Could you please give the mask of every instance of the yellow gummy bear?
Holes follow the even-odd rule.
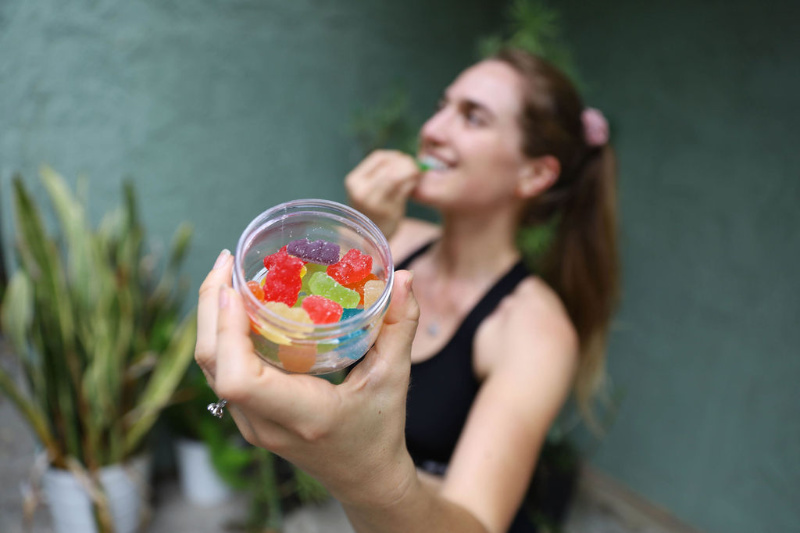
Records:
[[[313,330],[313,322],[305,309],[301,307],[298,308],[290,307],[281,302],[276,302],[270,301],[264,303],[264,307],[286,319],[302,324],[312,324],[312,327],[297,326],[297,330],[303,332],[309,332]]]
[[[366,309],[373,305],[380,297],[385,288],[385,282],[380,280],[370,280],[364,284],[364,309]]]

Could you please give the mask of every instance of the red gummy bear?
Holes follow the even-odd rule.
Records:
[[[270,266],[265,278],[264,288],[263,286],[265,300],[281,302],[291,307],[296,303],[302,284],[300,272],[304,265],[303,261],[286,253],[285,249],[264,258],[265,266],[269,262]]]
[[[343,312],[342,306],[331,300],[322,296],[316,295],[310,295],[305,298],[302,303],[302,307],[308,314],[312,321],[316,324],[324,324],[336,322],[339,320]]]
[[[278,261],[285,256],[288,256],[287,245],[284,245],[279,251],[264,257],[263,262],[266,269],[271,269],[277,260]],[[301,260],[302,264],[306,264],[306,261]]]
[[[372,257],[367,254],[362,254],[359,250],[352,248],[343,256],[339,262],[329,266],[326,273],[342,285],[350,285],[359,281],[368,276],[372,269]]]

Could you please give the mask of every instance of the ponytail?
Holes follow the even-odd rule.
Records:
[[[592,427],[597,427],[592,408],[592,399],[603,384],[605,373],[605,356],[608,327],[619,299],[619,267],[617,233],[615,172],[616,162],[612,148],[607,144],[592,150],[559,213],[559,221],[553,241],[541,262],[541,275],[560,296],[578,334],[581,354],[574,390],[579,408]]]
[[[574,390],[579,408],[592,429],[598,428],[592,409],[592,399],[603,383],[605,374],[605,352],[608,328],[619,297],[619,266],[616,226],[616,160],[608,139],[607,124],[599,111],[585,108],[574,86],[564,74],[545,60],[520,50],[506,48],[491,58],[507,64],[520,74],[524,85],[523,110],[519,118],[523,137],[522,151],[529,157],[554,156],[560,162],[561,172],[555,184],[534,199],[522,215],[521,225],[555,228],[549,245],[535,260],[537,271],[559,295],[577,332],[580,346],[580,360],[575,380]]]

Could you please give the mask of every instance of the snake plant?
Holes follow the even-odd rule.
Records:
[[[49,455],[50,463],[64,469],[77,461],[92,473],[102,466],[122,462],[141,450],[145,437],[169,401],[192,359],[196,333],[194,313],[186,314],[182,308],[186,289],[178,274],[192,235],[188,225],[179,226],[163,266],[146,247],[144,227],[139,219],[133,185],[125,183],[123,205],[106,215],[97,227],[90,225],[84,199],[72,191],[61,176],[46,166],[40,173],[52,210],[45,215],[19,175],[12,180],[17,266],[10,279],[2,304],[2,330],[19,362],[22,380],[16,380],[0,366],[0,389],[20,411]],[[57,227],[53,236],[47,231],[48,223]]]

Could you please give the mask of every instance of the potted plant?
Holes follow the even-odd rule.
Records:
[[[284,516],[300,506],[324,501],[329,497],[328,493],[315,479],[269,451],[252,446],[243,439],[231,416],[227,415],[220,420],[208,415],[207,405],[218,400],[196,365],[187,372],[176,394],[177,401],[166,410],[166,420],[175,441],[178,480],[184,498],[192,504],[207,505],[222,502],[233,492],[248,502],[245,516],[229,525],[229,529],[251,533],[277,533],[283,530]],[[344,373],[323,376],[330,380],[341,380]]]
[[[199,368],[195,364],[186,374],[175,396],[181,399],[166,410],[166,420],[173,438],[179,485],[184,499],[195,505],[207,505],[220,503],[229,498],[236,483],[231,481],[228,471],[237,471],[250,461],[249,456],[241,456],[236,447],[240,435],[230,415],[219,419],[209,416],[206,407],[217,399]]]
[[[20,383],[0,368],[0,391],[7,395],[28,422],[46,454],[50,467],[43,477],[43,487],[53,515],[56,531],[93,531],[125,533],[139,528],[138,510],[144,507],[142,489],[146,488],[146,460],[141,459],[145,439],[163,408],[167,405],[192,359],[197,326],[192,314],[181,319],[185,288],[177,275],[190,241],[191,230],[183,224],[177,231],[165,266],[161,269],[154,255],[146,251],[144,229],[138,217],[133,185],[125,184],[123,206],[107,215],[96,229],[90,225],[84,206],[57,173],[44,167],[40,175],[55,215],[46,219],[57,224],[56,237],[49,234],[39,207],[19,176],[12,181],[18,266],[10,278],[2,306],[2,328],[17,357],[21,371]],[[79,525],[61,523],[83,509],[91,523]],[[66,508],[58,506],[61,497],[47,492],[59,486],[67,486]],[[130,494],[134,510],[124,510],[117,491]]]

